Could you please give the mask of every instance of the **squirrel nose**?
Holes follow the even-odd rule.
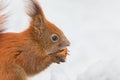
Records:
[[[69,46],[70,46],[71,43],[69,41],[66,42],[68,47]]]
[[[70,42],[67,38],[65,40],[64,38],[63,45],[68,46],[70,46],[71,43]]]
[[[70,46],[70,42],[67,40],[68,41],[64,41],[58,45],[58,46],[62,48],[67,48],[65,47]]]

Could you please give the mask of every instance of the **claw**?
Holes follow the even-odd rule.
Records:
[[[61,55],[56,56],[56,58],[61,62],[65,62],[65,58]]]
[[[66,56],[69,55],[68,52],[67,48],[59,52],[53,54],[49,54],[51,57],[52,55],[53,62],[57,63],[58,64],[62,63],[60,62],[65,62],[66,60]]]

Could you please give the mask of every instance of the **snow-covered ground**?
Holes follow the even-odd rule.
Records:
[[[47,69],[43,72],[32,78],[28,78],[31,80],[120,80],[120,58],[119,60],[120,54],[120,25],[120,1],[118,0],[39,0],[47,18],[61,29],[62,29],[70,41],[71,42],[70,51],[70,56],[68,56],[67,61],[66,63],[60,64],[54,64],[52,65]],[[25,15],[25,11],[23,14],[23,11],[24,7],[22,6],[26,3],[23,4],[22,0],[5,0],[8,1],[10,6],[8,7],[6,13],[7,11],[10,15],[11,14],[7,24],[6,27],[8,27],[8,31],[17,32],[22,31],[27,28],[28,24],[29,24],[27,15],[26,17]]]

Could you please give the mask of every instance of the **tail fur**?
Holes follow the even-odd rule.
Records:
[[[2,8],[0,5],[0,33],[2,30],[4,19],[3,15],[1,14]]]
[[[5,19],[5,15],[3,14],[3,10],[4,8],[2,3],[4,2],[1,0],[0,1],[0,32],[4,31],[3,30],[3,26]]]

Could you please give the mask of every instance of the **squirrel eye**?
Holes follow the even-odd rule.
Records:
[[[53,34],[51,38],[53,42],[54,40],[54,42],[57,41],[59,39],[57,35],[55,34]]]

